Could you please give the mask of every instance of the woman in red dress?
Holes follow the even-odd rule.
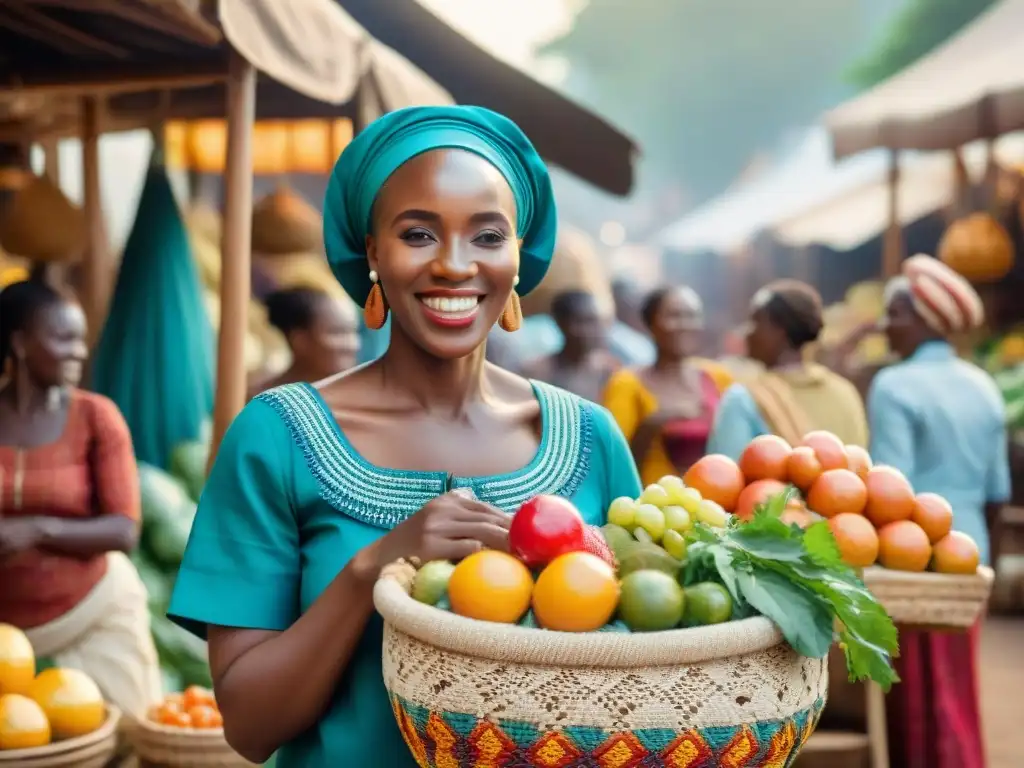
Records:
[[[0,293],[0,354],[5,374],[0,387],[0,585],[0,621],[24,629],[38,658],[85,671],[97,683],[106,698],[129,715],[142,716],[161,692],[158,660],[149,629],[146,591],[126,554],[136,545],[140,512],[138,477],[130,435],[118,408],[104,397],[76,389],[86,355],[84,316],[80,308],[44,283],[31,280],[11,284]]]

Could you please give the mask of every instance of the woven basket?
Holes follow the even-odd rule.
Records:
[[[300,252],[323,251],[323,227],[321,213],[287,186],[282,185],[256,203],[253,210],[251,249],[256,254],[284,256]]]
[[[137,756],[143,763],[168,768],[247,768],[254,765],[240,756],[227,744],[222,729],[193,729],[167,726],[140,719],[127,730],[127,735]]]
[[[863,570],[863,582],[895,622],[900,625],[962,630],[971,628],[983,614],[992,589],[994,573],[991,568],[981,566],[975,575],[955,575],[905,572],[876,567]]]
[[[117,731],[121,713],[114,707],[108,705],[108,714],[106,722],[97,730],[84,736],[55,742],[47,746],[27,749],[0,751],[0,768],[104,768],[114,755],[117,748]]]
[[[60,189],[46,175],[34,178],[14,195],[5,207],[0,227],[0,245],[11,254],[42,262],[75,262],[81,257],[86,245],[87,230],[84,212],[68,200]]]
[[[815,727],[828,690],[827,660],[802,658],[784,643],[776,627],[764,617],[702,628],[638,634],[602,633],[573,634],[474,621],[414,601],[392,576],[381,577],[374,590],[375,605],[384,618],[383,674],[401,734],[421,767],[600,765],[710,765],[789,766]]]

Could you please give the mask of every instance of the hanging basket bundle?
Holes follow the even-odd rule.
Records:
[[[994,282],[1008,274],[1014,263],[1014,247],[1008,232],[991,214],[979,212],[954,221],[946,230],[939,244],[938,256],[941,261],[970,281],[978,283]]]
[[[47,176],[40,176],[32,179],[12,196],[5,208],[0,226],[0,247],[12,254],[43,262],[75,262],[81,257],[87,239],[85,218],[81,209],[73,204]]]
[[[615,310],[609,279],[594,243],[585,233],[562,226],[550,268],[538,287],[521,301],[523,315],[549,314],[553,299],[559,294],[569,291],[582,291],[594,294],[602,310],[610,314]]]
[[[322,217],[318,211],[290,188],[283,185],[254,205],[252,221],[252,251],[266,255],[288,255],[300,252],[323,251]]]

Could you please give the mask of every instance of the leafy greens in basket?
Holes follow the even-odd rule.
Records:
[[[733,521],[727,529],[716,529],[698,523],[690,533],[684,577],[687,584],[710,580],[721,582],[732,594],[738,616],[763,615],[775,623],[791,646],[800,654],[817,659],[827,654],[837,631],[851,680],[871,679],[887,691],[898,679],[891,662],[898,649],[897,629],[888,615],[857,575],[842,559],[826,521],[818,522],[803,530],[780,519],[795,491],[791,489],[760,506],[749,523]]]

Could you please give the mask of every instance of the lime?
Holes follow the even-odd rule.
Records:
[[[659,484],[651,484],[646,487],[639,498],[640,504],[649,504],[658,507],[666,506],[671,502],[668,491]]]
[[[672,629],[680,624],[684,611],[684,593],[682,588],[674,578],[660,571],[652,570],[640,570],[632,573],[622,579],[618,610],[620,619],[633,631],[658,631]]]
[[[656,544],[633,541],[615,552],[619,564],[618,571],[620,578],[641,570],[656,570],[661,571],[675,578],[679,573],[681,564],[678,560],[669,555],[667,551]]]
[[[692,526],[692,521],[690,515],[684,507],[671,505],[662,509],[667,528],[681,533],[689,530]]]
[[[417,572],[413,583],[412,596],[415,600],[430,605],[436,605],[446,593],[450,577],[456,566],[446,560],[436,560],[425,563]]]
[[[669,555],[678,560],[683,560],[686,555],[687,545],[683,535],[676,530],[670,529],[665,532],[662,540],[661,545]]]
[[[733,608],[731,596],[726,588],[720,584],[713,582],[702,582],[684,589],[685,597],[684,623],[690,626],[702,626],[721,623],[731,620]]]
[[[666,529],[666,519],[664,514],[661,509],[654,505],[645,503],[638,506],[635,517],[635,524],[638,528],[647,532],[652,540],[656,542],[660,541]]]
[[[608,510],[607,519],[609,523],[626,528],[630,528],[634,523],[635,516],[637,505],[636,501],[628,497],[620,497],[613,500]]]
[[[670,504],[679,505],[684,497],[686,489],[685,485],[680,477],[669,475],[660,479],[657,484],[666,490],[668,494]]]
[[[695,488],[686,487],[680,494],[680,498],[675,503],[684,508],[691,516],[696,513],[703,499],[701,493]]]

